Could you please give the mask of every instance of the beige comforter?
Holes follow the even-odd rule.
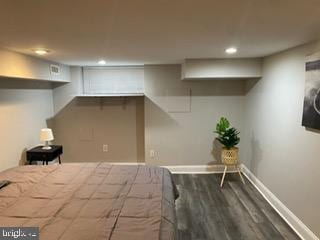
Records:
[[[105,163],[81,163],[77,164],[68,164],[44,166],[24,166],[10,169],[0,174],[0,180],[11,180],[11,184],[0,190],[0,227],[18,227],[23,226],[40,227],[40,240],[60,239],[65,240],[103,240],[107,239],[118,240],[154,240],[158,239],[165,240],[174,239],[175,228],[174,191],[170,173],[166,169],[146,166],[126,166],[112,165]]]

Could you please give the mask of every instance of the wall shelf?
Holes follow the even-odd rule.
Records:
[[[131,97],[144,96],[144,93],[105,93],[103,94],[79,94],[75,96],[77,97]]]

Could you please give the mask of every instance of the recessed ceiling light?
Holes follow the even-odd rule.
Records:
[[[42,49],[37,49],[33,51],[35,52],[35,53],[39,55],[44,55],[50,52],[48,51],[50,50]]]
[[[98,63],[100,65],[105,65],[106,63],[106,61],[104,60],[99,60]]]
[[[235,54],[237,52],[237,48],[233,47],[228,47],[230,48],[225,49],[225,52],[228,54]]]

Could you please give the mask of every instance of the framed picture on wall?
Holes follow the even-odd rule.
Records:
[[[307,56],[306,63],[306,67],[305,92],[303,112],[303,116],[302,125],[308,128],[316,129],[320,129],[320,52],[318,53]]]

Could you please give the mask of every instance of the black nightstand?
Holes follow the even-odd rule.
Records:
[[[51,145],[52,148],[48,150],[45,150],[41,148],[44,146],[38,146],[27,151],[26,153],[27,157],[27,162],[28,160],[31,165],[32,163],[32,161],[41,161],[47,165],[48,165],[48,162],[53,160],[57,158],[59,159],[59,164],[61,164],[61,160],[60,156],[62,155],[63,151],[63,147],[60,145]]]

